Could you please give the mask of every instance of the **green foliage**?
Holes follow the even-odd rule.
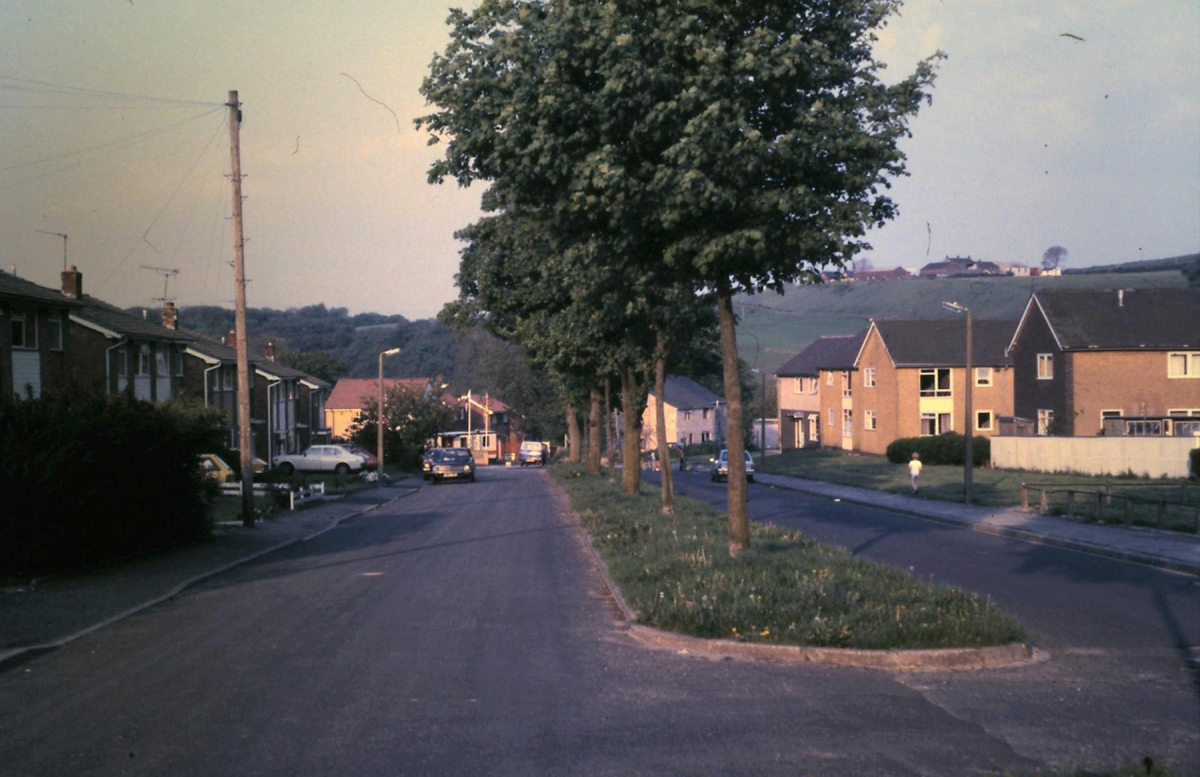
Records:
[[[347,372],[347,365],[326,351],[315,351],[304,353],[293,351],[285,351],[278,354],[278,361],[285,365],[301,371],[308,375],[316,377],[332,384]]]
[[[965,461],[965,436],[955,432],[949,432],[938,436],[897,439],[888,445],[886,452],[887,459],[892,463],[905,464],[910,460],[914,452],[918,453],[924,464],[964,465]],[[979,436],[973,436],[972,441],[974,466],[985,466],[990,460],[990,438]]]
[[[753,547],[735,559],[728,556],[726,522],[713,508],[694,500],[678,498],[674,517],[661,516],[656,499],[618,494],[602,479],[572,477],[579,470],[558,464],[550,470],[566,491],[624,596],[644,623],[693,635],[755,642],[872,649],[964,647],[1003,644],[1024,639],[1020,624],[999,612],[990,599],[962,590],[918,581],[901,571],[852,556],[843,549],[824,547],[799,533],[761,524],[752,525]]]
[[[452,412],[440,400],[438,392],[429,393],[403,385],[392,385],[386,389],[384,398],[385,416],[384,451],[386,461],[410,470],[418,467],[428,439],[438,432],[447,429],[452,419]],[[377,430],[378,410],[377,398],[372,397],[366,404],[361,416],[350,429],[351,438],[355,443],[372,452],[376,451],[378,442]]]
[[[125,396],[69,395],[0,404],[0,493],[4,493],[4,507],[0,514],[0,574],[42,574],[75,568],[203,536],[210,530],[210,508],[216,485],[199,473],[197,454],[217,450],[224,435],[220,416],[194,403],[176,401],[162,407]]]

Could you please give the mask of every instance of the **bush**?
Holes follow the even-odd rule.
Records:
[[[179,402],[158,406],[127,396],[71,394],[0,404],[0,493],[4,493],[4,507],[0,514],[0,574],[34,575],[68,570],[204,536],[211,527],[210,513],[217,486],[198,471],[197,455],[218,449],[223,435],[219,416],[195,403]]]
[[[886,454],[889,461],[898,464],[908,463],[915,451],[925,464],[963,465],[965,461],[965,436],[954,432],[931,437],[903,438],[893,441],[887,448]],[[972,441],[974,464],[978,467],[990,462],[990,437],[974,436]]]

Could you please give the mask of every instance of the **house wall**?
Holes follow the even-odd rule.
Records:
[[[827,448],[841,448],[843,444],[841,413],[843,406],[841,371],[821,370],[819,376],[820,432],[820,446]],[[832,385],[830,385],[830,376],[832,376]],[[850,373],[853,381],[854,374]]]
[[[71,384],[85,391],[92,391],[104,393],[116,393],[117,388],[116,374],[108,376],[107,355],[108,349],[117,343],[100,333],[72,321],[68,326],[69,334],[66,356],[68,377]]]
[[[854,421],[858,449],[864,452],[883,454],[888,444],[899,436],[898,431],[901,418],[900,403],[902,388],[899,382],[900,371],[895,368],[877,329],[872,326],[862,348],[857,363],[858,371],[852,375],[855,385],[855,397],[856,412]],[[867,368],[875,368],[875,388],[863,386]],[[875,412],[877,427],[874,431],[866,429],[867,411]]]
[[[707,435],[709,441],[718,441],[718,430],[724,428],[723,419],[725,412],[724,404],[715,407],[682,409],[668,403],[664,406],[666,426],[665,440],[669,443],[701,444]],[[656,423],[656,407],[657,397],[649,394],[642,418],[642,430],[643,450],[650,450],[657,447]]]
[[[1035,304],[1017,340],[1012,353],[1015,379],[1014,388],[1014,412],[1016,416],[1036,421],[1039,409],[1049,409],[1054,412],[1055,422],[1063,425],[1064,433],[1073,434],[1071,398],[1071,356],[1060,350],[1047,323]],[[1040,352],[1054,354],[1054,376],[1052,380],[1039,380],[1037,376],[1037,356]]]
[[[68,385],[66,350],[70,343],[69,323],[66,310],[55,309],[43,303],[4,301],[4,314],[0,316],[0,396],[10,397],[16,394],[25,397],[23,386],[15,385],[14,366],[36,370],[35,378],[40,393],[51,393],[62,390]],[[12,327],[13,313],[25,313],[27,324],[36,328],[37,336],[37,350],[16,349],[16,358],[12,346]],[[56,313],[60,317],[63,327],[63,349],[52,350],[49,335],[49,317]]]
[[[1186,409],[1200,409],[1200,378],[1167,378],[1167,351],[1106,351],[1084,352],[1070,352],[1072,366],[1073,420],[1074,436],[1094,436],[1101,428],[1100,411],[1105,410],[1121,410],[1124,416],[1166,416],[1169,410]]]
[[[806,378],[776,377],[776,394],[778,401],[778,410],[776,418],[779,432],[779,443],[782,449],[794,449],[819,445],[819,436],[812,438],[808,417],[820,413],[820,393],[808,393],[809,382],[817,382],[817,377]],[[800,392],[796,390],[796,381],[801,381]]]

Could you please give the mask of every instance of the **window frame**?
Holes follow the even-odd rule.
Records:
[[[826,384],[829,388],[833,386],[833,371],[831,370],[826,372]]]
[[[1050,431],[1054,424],[1055,414],[1053,408],[1037,408],[1037,425],[1036,430],[1037,436],[1050,436]]]
[[[995,427],[995,413],[989,409],[983,410],[975,410],[975,431],[994,431]],[[986,426],[979,423],[980,415],[987,413],[988,421]]]
[[[1038,353],[1036,367],[1037,380],[1054,380],[1054,353]]]
[[[937,367],[933,368],[923,368],[919,370],[918,379],[918,389],[920,397],[944,398],[953,396],[953,369],[944,367]],[[927,376],[933,376],[933,387],[929,389],[921,388],[921,379]],[[945,373],[947,386],[941,389],[939,378],[941,373]]]
[[[877,431],[878,427],[877,422],[877,415],[875,410],[864,410],[864,431]]]
[[[974,367],[974,387],[994,387],[994,369],[989,366],[987,367]],[[986,373],[986,378],[982,377]]]
[[[11,346],[13,350],[32,351],[38,350],[37,313],[29,314],[23,310],[19,311],[14,310],[11,315]],[[17,343],[18,322],[20,323],[21,343]],[[29,344],[32,339],[32,345]]]
[[[877,382],[876,367],[866,367],[863,371],[863,379],[862,383],[864,388],[873,388],[877,386]]]
[[[1174,351],[1167,353],[1167,375],[1168,379],[1200,379],[1200,351]],[[1182,374],[1172,374],[1172,361],[1173,357],[1182,357],[1184,370]]]
[[[64,350],[65,346],[65,328],[62,314],[52,313],[47,316],[48,332],[47,340],[48,344],[47,346],[50,351],[60,352]]]

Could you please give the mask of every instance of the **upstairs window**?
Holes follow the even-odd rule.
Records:
[[[850,373],[849,371],[842,371],[842,397],[852,397],[852,387]]]
[[[151,374],[151,356],[149,344],[142,344],[139,348],[138,352],[137,375],[142,376],[147,376]]]
[[[37,350],[36,315],[32,321],[28,320],[24,312],[13,312],[11,323],[11,345],[14,349]]]
[[[62,351],[64,347],[63,332],[63,321],[61,315],[53,314],[47,318],[47,330],[48,346],[51,351]]]
[[[793,379],[793,393],[798,394],[803,393],[803,379],[798,377]]]
[[[1200,378],[1200,352],[1175,352],[1168,354],[1168,378]]]
[[[989,367],[979,367],[974,369],[975,375],[975,387],[989,387],[993,386],[993,368]]]
[[[876,387],[876,368],[872,367],[866,367],[863,372],[863,386],[871,388]]]
[[[812,395],[817,395],[819,388],[819,383],[818,379],[814,378],[806,379],[809,382],[808,393]]]
[[[831,387],[833,384],[833,374],[831,371],[826,373],[826,385]]]
[[[1052,353],[1043,353],[1037,355],[1037,380],[1052,380],[1054,376],[1054,357]]]
[[[920,397],[952,397],[951,371],[949,368],[920,369],[919,379]]]

